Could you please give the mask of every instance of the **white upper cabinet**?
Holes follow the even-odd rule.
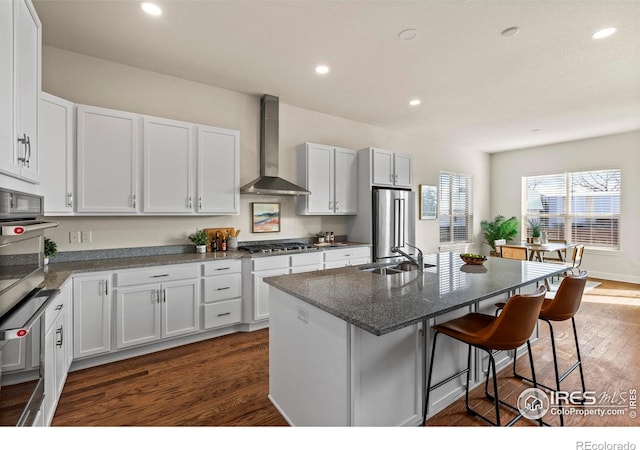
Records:
[[[144,186],[143,190],[144,202],[143,211],[151,213],[189,213],[193,211],[193,124],[145,116],[143,122],[144,135],[143,140],[144,144]]]
[[[0,171],[32,183],[39,183],[38,138],[38,112],[41,77],[41,25],[34,7],[29,0],[0,1]]]
[[[371,152],[372,166],[371,165],[372,184],[380,186],[390,186],[412,188],[412,156],[408,154],[404,154],[382,149],[375,148],[371,148],[366,150]]]
[[[140,115],[84,105],[77,105],[77,202],[76,211],[80,213],[94,213],[125,214],[137,213],[139,200],[138,189],[138,162],[140,150],[139,129]]]
[[[203,214],[239,214],[239,204],[240,174],[239,165],[240,135],[238,131],[205,126],[197,126],[197,197],[196,212]]]
[[[45,198],[44,211],[46,215],[67,215],[73,213],[74,190],[74,136],[73,103],[43,92],[40,99],[39,138],[39,157],[42,194]]]
[[[311,195],[298,197],[298,214],[315,215],[344,215],[357,213],[357,153],[351,150],[318,144],[307,143],[298,146],[298,183],[310,191]]]

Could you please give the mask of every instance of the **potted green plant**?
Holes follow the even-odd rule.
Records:
[[[318,243],[324,243],[325,241],[325,232],[317,232],[316,234],[316,238]]]
[[[52,239],[45,237],[44,240],[44,263],[45,265],[49,263],[49,258],[53,256],[57,253],[57,244]]]
[[[528,224],[530,229],[531,229],[531,236],[532,234],[534,244],[540,244],[541,228],[541,223],[539,219],[537,218],[533,218],[528,220]]]
[[[501,215],[497,215],[492,221],[485,220],[481,221],[481,227],[485,239],[485,243],[489,245],[492,248],[491,255],[496,257],[496,249],[494,243],[497,240],[504,239],[507,241],[513,240],[517,236],[519,223],[515,216],[513,216],[508,219]]]
[[[201,229],[188,236],[190,241],[195,244],[196,253],[205,253],[207,244],[209,242],[209,238],[208,234],[203,230],[205,229]]]

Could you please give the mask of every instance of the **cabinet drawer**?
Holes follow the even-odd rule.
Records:
[[[300,266],[291,267],[291,273],[299,273],[316,271],[321,270],[323,269],[323,265],[324,264],[320,263],[319,264],[315,264]]]
[[[204,302],[207,303],[241,296],[241,273],[232,273],[213,277],[206,278],[203,280],[204,286]]]
[[[203,264],[203,272],[204,276],[211,276],[224,274],[231,273],[241,273],[241,260],[237,259],[233,260],[226,260],[222,261],[208,262]]]
[[[115,282],[117,286],[124,286],[135,285],[193,278],[199,277],[199,265],[172,265],[168,266],[159,266],[150,268],[129,270],[116,273]]]
[[[313,253],[295,254],[291,256],[291,266],[293,267],[310,265],[317,264],[321,264],[323,261],[323,257],[322,252],[317,251]]]
[[[330,262],[342,260],[346,260],[358,258],[363,258],[370,257],[370,251],[369,247],[354,247],[350,248],[346,248],[338,250],[329,250],[325,251],[325,262]]]
[[[289,268],[289,255],[283,255],[281,256],[271,256],[252,259],[252,263],[253,271],[268,270],[282,268]]]
[[[218,327],[240,322],[242,319],[242,299],[238,298],[239,299],[228,300],[204,305],[204,328],[206,329]]]
[[[65,307],[65,297],[59,294],[54,300],[52,304],[46,309],[44,316],[45,334],[55,322],[62,311]]]

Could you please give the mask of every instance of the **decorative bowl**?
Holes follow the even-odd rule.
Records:
[[[487,257],[483,255],[475,254],[470,254],[466,253],[468,254],[460,254],[460,258],[467,264],[474,265],[482,265],[487,259]]]

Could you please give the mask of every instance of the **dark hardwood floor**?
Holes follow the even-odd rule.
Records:
[[[268,329],[251,333],[239,333],[131,359],[70,373],[53,420],[53,426],[278,426],[287,424],[268,399]],[[576,317],[588,389],[613,395],[640,387],[640,309],[640,285],[597,280],[603,283],[584,295],[582,306]],[[427,421],[429,426],[477,426],[485,423],[464,412],[464,398]],[[533,345],[536,369],[543,382],[551,383],[553,368],[546,324],[541,324],[542,338]],[[639,426],[640,419],[633,419],[626,415],[601,417],[578,415],[565,417],[568,426]],[[573,355],[573,338],[569,323],[557,325],[556,332],[562,368]],[[499,373],[500,392],[507,401],[514,402],[524,385],[512,377],[510,368]],[[472,403],[483,412],[492,411],[493,405],[483,398],[482,389],[472,391]],[[580,387],[577,371],[565,380],[567,390]],[[521,358],[518,365],[524,373],[528,367],[526,359]],[[518,425],[531,425],[527,420],[521,420]],[[548,421],[557,424],[554,417]]]

